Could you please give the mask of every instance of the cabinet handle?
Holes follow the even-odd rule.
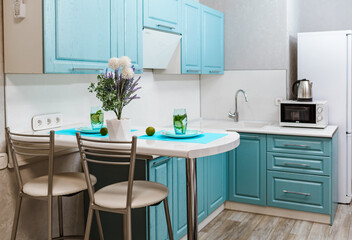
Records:
[[[285,162],[284,165],[288,165],[299,166],[310,167],[310,165],[306,164],[291,163],[289,163]]]
[[[101,68],[73,68],[71,69],[75,71],[76,70],[85,70],[98,71],[105,70]]]
[[[168,26],[166,25],[159,24],[156,26],[161,27],[172,29],[175,29],[175,27]]]
[[[295,144],[284,144],[284,146],[289,146],[302,147],[311,147],[309,145],[305,145]]]
[[[153,167],[155,167],[165,163],[169,161],[171,159],[169,156],[169,158],[161,160],[157,162],[155,162],[153,163]]]
[[[285,190],[283,190],[284,193],[288,193],[300,195],[308,196],[312,195],[309,193],[304,193],[291,191]]]
[[[222,71],[216,70],[211,70],[210,73],[218,73]]]
[[[200,72],[200,70],[187,70],[187,72]]]
[[[250,139],[259,139],[259,136],[242,136],[239,138],[247,139],[245,138]]]

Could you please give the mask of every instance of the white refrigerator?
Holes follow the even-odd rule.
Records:
[[[352,151],[351,139],[352,127],[352,93],[351,89],[352,51],[351,37],[352,31],[347,31],[313,32],[309,33],[298,33],[298,79],[307,79],[313,82],[313,100],[327,100],[329,107],[329,124],[334,125],[338,125],[339,129],[338,144],[338,201],[341,203],[348,203],[351,201],[352,189]]]

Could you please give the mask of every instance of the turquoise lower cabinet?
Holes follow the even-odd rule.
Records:
[[[220,154],[207,157],[207,172],[206,176],[207,190],[207,202],[208,214],[209,214],[218,208],[222,204],[226,201],[227,193],[227,153],[222,153],[224,154]]]
[[[330,177],[311,175],[301,174],[282,172],[268,171],[267,176],[267,204],[268,206],[312,212],[326,214],[330,213]]]
[[[224,74],[224,14],[211,8],[207,7],[203,5],[202,8],[202,74]]]
[[[119,55],[118,46],[122,46],[124,21],[122,17],[123,15],[122,1],[108,0],[68,0],[64,1],[46,0],[43,3],[44,52],[44,73],[89,73],[96,74],[107,68],[107,63],[110,57]]]
[[[170,32],[181,33],[181,25],[182,13],[181,15],[182,7],[182,0],[143,0],[144,14],[144,19],[143,26],[146,27]]]
[[[174,204],[173,187],[173,162],[171,158],[167,157],[162,157],[149,162],[149,181],[159,182],[165,185],[169,188],[169,194],[168,198],[169,208],[171,219],[173,219],[173,208]],[[166,220],[163,203],[156,206],[149,207],[149,222],[148,220],[149,228],[149,240],[161,240],[168,239],[168,234]]]
[[[229,152],[229,190],[228,197],[230,201],[260,205],[266,206],[266,135],[256,134],[250,134],[240,133],[240,144],[238,148]]]

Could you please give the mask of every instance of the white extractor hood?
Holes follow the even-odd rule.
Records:
[[[179,66],[171,66],[179,68],[181,63],[180,58],[180,43],[181,35],[154,30],[145,28],[143,31],[143,67],[149,69],[168,69],[171,65],[175,65],[179,64]]]

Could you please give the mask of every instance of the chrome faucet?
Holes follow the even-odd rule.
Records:
[[[248,102],[248,97],[244,90],[240,89],[238,90],[237,91],[235,95],[235,112],[233,113],[229,112],[228,114],[229,118],[235,119],[233,120],[236,122],[238,122],[239,118],[239,114],[237,110],[237,98],[239,93],[242,92],[244,96],[246,102]]]

